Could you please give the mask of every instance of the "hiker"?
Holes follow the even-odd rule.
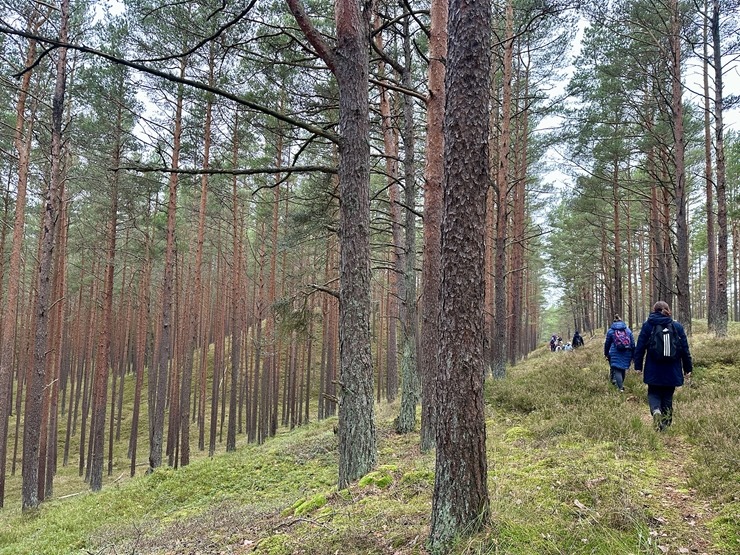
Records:
[[[584,343],[583,339],[578,330],[575,331],[575,332],[571,343],[574,349],[580,347],[584,345]]]
[[[555,352],[556,348],[557,340],[557,336],[558,335],[554,334],[551,336],[550,345],[551,352]]]
[[[642,326],[634,353],[634,366],[636,371],[642,371],[644,358],[644,373],[643,380],[648,386],[648,400],[654,426],[658,431],[662,431],[672,424],[673,406],[673,397],[676,387],[684,384],[684,377],[691,374],[693,367],[686,334],[682,325],[672,319],[672,315],[669,305],[663,301],[659,301],[654,304],[651,314]]]
[[[633,333],[619,316],[615,315],[613,322],[606,335],[604,346],[604,356],[609,361],[610,369],[610,382],[615,385],[620,392],[624,392],[624,381],[626,372],[632,361],[635,344]]]

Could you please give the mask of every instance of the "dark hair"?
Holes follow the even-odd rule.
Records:
[[[620,316],[618,315],[614,315],[614,317],[613,321],[615,322],[620,321],[622,320]]]
[[[672,317],[672,313],[668,304],[664,301],[659,301],[654,304],[653,308],[653,312],[660,313],[665,316]]]

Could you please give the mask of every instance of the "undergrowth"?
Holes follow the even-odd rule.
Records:
[[[740,554],[740,413],[737,409],[740,335],[720,340],[698,333],[691,340],[695,369],[691,385],[676,392],[674,426],[662,435],[653,431],[647,411],[644,386],[638,373],[628,372],[623,394],[610,385],[599,338],[574,353],[535,352],[529,359],[510,369],[505,380],[486,382],[490,519],[480,532],[455,543],[452,554],[646,554],[705,552],[712,555]],[[235,554],[425,554],[434,481],[434,453],[420,453],[418,433],[399,436],[392,429],[398,405],[376,405],[379,465],[372,473],[345,490],[337,491],[336,418],[282,432],[261,446],[240,443],[236,452],[200,459],[181,469],[159,469],[151,475],[108,485],[98,494],[85,493],[44,503],[35,515],[22,515],[16,511],[0,511],[0,554]]]

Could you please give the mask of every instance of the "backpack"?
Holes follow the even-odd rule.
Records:
[[[678,336],[672,322],[665,326],[661,325],[654,326],[647,347],[647,352],[650,357],[657,361],[671,361],[677,359],[680,351]]]
[[[631,344],[629,336],[625,329],[614,329],[614,342],[616,349],[621,351],[629,349]]]

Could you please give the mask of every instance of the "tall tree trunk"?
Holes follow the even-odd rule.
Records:
[[[388,343],[386,351],[386,398],[388,402],[394,402],[397,396],[399,383],[398,362],[398,344],[397,331],[404,283],[401,278],[404,270],[402,239],[400,197],[398,179],[399,172],[398,165],[398,132],[393,123],[393,115],[391,109],[390,94],[387,88],[383,87],[380,92],[380,109],[385,158],[385,169],[389,199],[389,212],[391,221],[392,243],[391,255],[392,263],[389,272],[388,321]],[[379,50],[383,49],[382,33],[378,32],[375,39]],[[385,77],[385,63],[381,60],[378,71],[381,77]],[[380,25],[379,19],[376,26]]]
[[[677,277],[676,281],[678,306],[678,315],[685,327],[687,334],[691,335],[692,327],[691,321],[690,284],[689,273],[690,269],[686,179],[685,160],[685,136],[683,120],[684,112],[682,97],[681,68],[681,15],[678,0],[671,0],[671,31],[670,35],[671,55],[671,98],[672,126],[674,143],[673,148],[673,159],[675,175],[676,237],[677,261]]]
[[[192,383],[192,373],[194,365],[195,350],[199,344],[200,333],[200,314],[203,309],[203,286],[202,281],[203,249],[205,234],[205,222],[209,181],[208,175],[204,173],[201,177],[201,188],[195,258],[194,283],[191,305],[188,335],[189,339],[186,348],[183,370],[180,405],[181,409],[180,420],[181,435],[180,458],[180,464],[184,466],[188,465],[190,460],[190,399]],[[203,169],[208,169],[210,165],[211,130],[212,124],[212,99],[209,95],[206,100],[204,131]],[[209,48],[209,84],[214,85],[214,49],[212,43]],[[200,348],[207,349],[207,345],[201,341]]]
[[[339,336],[340,340],[339,401],[339,468],[338,485],[340,489],[346,488],[350,482],[366,474],[377,463],[376,432],[374,417],[373,379],[369,321],[370,309],[370,237],[368,84],[369,80],[369,7],[356,0],[340,0],[335,7],[337,34],[336,59],[336,75],[340,92],[339,106],[340,154],[339,172],[340,192],[340,309]]]
[[[18,180],[16,194],[15,210],[7,286],[7,304],[2,314],[2,329],[0,329],[0,401],[0,508],[4,507],[4,497],[6,474],[7,444],[15,356],[17,315],[20,298],[20,281],[25,221],[26,198],[32,140],[33,115],[26,122],[26,107],[30,86],[32,71],[27,71],[21,80],[16,107],[16,122],[14,136],[14,145],[18,155]],[[36,41],[30,41],[25,64],[28,68],[36,58]]]
[[[444,177],[444,136],[443,131],[445,98],[444,83],[447,52],[447,0],[432,0],[431,11],[429,78],[429,97],[427,103],[427,140],[424,197],[422,289],[421,342],[422,411],[420,439],[422,452],[430,451],[435,446],[436,422],[436,385],[438,369],[439,321],[439,296],[441,276],[441,248],[442,188]]]
[[[65,183],[62,179],[59,194],[59,221],[54,250],[52,298],[55,299],[50,310],[49,343],[49,356],[46,371],[40,444],[38,493],[40,502],[53,495],[53,479],[56,472],[58,421],[58,403],[64,329],[63,312],[65,305],[66,271],[66,250],[68,221],[66,205],[63,201],[65,188]],[[64,167],[70,167],[67,162]]]
[[[614,274],[613,293],[612,297],[613,301],[612,313],[610,316],[618,315],[622,316],[623,312],[622,272],[621,239],[620,218],[619,172],[619,160],[613,160],[612,177],[613,224],[614,259],[613,262]]]
[[[525,302],[524,291],[526,263],[525,259],[526,195],[526,189],[528,165],[529,103],[529,65],[525,64],[522,77],[523,85],[523,100],[519,118],[518,133],[519,143],[513,191],[513,202],[512,219],[513,239],[511,259],[511,270],[510,289],[511,295],[508,339],[509,349],[509,362],[514,365],[520,357],[527,353],[523,346],[523,339],[522,320]]]
[[[340,160],[339,164],[340,202],[340,313],[339,334],[340,338],[339,450],[339,489],[346,488],[350,482],[366,474],[377,463],[376,432],[374,417],[373,380],[370,327],[370,235],[368,87],[369,83],[369,28],[370,6],[355,0],[339,0],[334,7],[337,38],[335,49],[330,50],[310,23],[297,0],[288,0],[292,13],[308,38],[334,73],[339,87],[339,136]]]
[[[167,234],[162,299],[161,323],[158,354],[155,367],[156,373],[154,403],[149,412],[152,423],[149,460],[149,468],[151,472],[162,464],[165,407],[166,401],[170,360],[173,352],[172,308],[174,293],[175,250],[175,231],[178,181],[178,173],[172,172],[169,178],[167,221]],[[182,124],[183,93],[180,85],[177,95],[171,167],[175,170],[179,168],[180,147]],[[182,57],[180,65],[180,78],[185,76],[186,59]]]
[[[419,401],[420,389],[417,361],[418,321],[416,275],[416,225],[414,209],[416,193],[415,170],[415,139],[413,101],[412,97],[406,95],[403,99],[404,109],[404,202],[406,206],[405,216],[404,275],[404,298],[402,352],[402,395],[400,411],[396,424],[396,432],[401,433],[409,433],[416,427],[416,407]],[[405,87],[411,90],[413,86],[411,76],[412,54],[411,36],[409,28],[409,20],[411,16],[407,12],[404,24],[404,43],[405,65],[402,80]]]
[[[713,9],[711,25],[712,29],[715,95],[714,100],[716,173],[717,179],[717,220],[719,231],[717,239],[718,254],[717,259],[716,300],[717,305],[715,330],[718,337],[723,337],[727,335],[728,320],[728,296],[727,292],[728,252],[727,196],[726,189],[726,165],[724,147],[723,103],[723,71],[720,40],[720,0],[713,0]]]
[[[107,231],[107,247],[101,321],[96,360],[93,405],[91,428],[92,451],[90,487],[92,491],[100,491],[102,484],[104,449],[104,438],[109,370],[111,357],[111,341],[113,313],[113,293],[115,265],[118,206],[118,190],[119,172],[115,171],[111,177],[111,200]],[[112,164],[115,169],[120,166],[121,152],[121,142],[122,108],[119,102],[117,105],[115,135],[113,149]],[[123,73],[119,77],[119,92],[123,85]]]
[[[492,344],[492,373],[494,378],[500,379],[505,376],[507,348],[506,328],[507,316],[506,274],[507,268],[506,246],[508,210],[509,164],[511,136],[512,83],[514,42],[513,31],[513,9],[512,0],[507,0],[503,68],[501,132],[499,142],[499,160],[495,187],[497,192],[494,278],[495,282],[494,321],[494,333],[491,338]]]
[[[241,337],[240,314],[241,303],[240,299],[241,263],[241,249],[238,186],[237,176],[235,174],[232,179],[232,210],[233,214],[232,229],[233,261],[233,273],[231,280],[231,382],[226,452],[236,451],[237,405],[237,396],[240,379]],[[234,123],[232,161],[232,165],[236,168],[238,161],[239,142],[238,125],[238,111]]]
[[[706,14],[703,27],[703,81],[704,103],[704,133],[705,175],[704,173],[706,197],[707,243],[706,296],[708,329],[713,332],[716,328],[717,306],[717,242],[715,228],[715,212],[713,196],[714,190],[712,163],[712,148],[711,121],[712,111],[710,107],[711,100],[709,86],[709,57],[708,52],[709,0],[705,1]]]
[[[438,414],[435,487],[433,497],[430,547],[433,553],[446,552],[455,537],[474,532],[487,518],[489,503],[488,498],[484,403],[483,398],[484,361],[484,281],[480,271],[484,261],[485,186],[490,180],[488,156],[490,69],[490,2],[451,0],[449,14],[449,46],[446,82],[444,215],[442,225],[442,256],[440,369],[437,392]]]
[[[59,193],[62,187],[62,157],[63,139],[62,134],[66,81],[66,64],[67,48],[59,48],[57,52],[55,88],[52,101],[51,174],[48,187],[45,193],[43,223],[37,285],[35,335],[33,351],[33,362],[26,394],[24,426],[23,453],[22,511],[32,510],[38,507],[39,451],[40,446],[42,398],[47,357],[47,341],[51,302],[52,282],[52,265],[60,205]],[[63,43],[67,42],[69,15],[69,0],[62,0],[60,15],[60,27],[59,40]]]
[[[149,290],[151,278],[151,265],[150,254],[151,246],[147,240],[145,244],[145,255],[141,270],[140,283],[137,297],[137,334],[134,358],[134,369],[136,377],[134,395],[134,402],[131,429],[130,455],[131,459],[130,476],[135,475],[139,429],[139,420],[144,371],[146,356],[150,303],[150,295]]]
[[[280,364],[280,340],[277,333],[275,315],[272,309],[277,298],[277,263],[279,247],[278,243],[280,199],[280,185],[273,187],[273,204],[270,241],[271,245],[267,303],[268,315],[266,322],[267,356],[265,367],[266,387],[266,397],[264,405],[267,419],[266,437],[272,437],[276,434],[279,390]],[[282,165],[283,153],[282,136],[278,130],[276,150],[276,159],[278,166]],[[280,183],[280,175],[275,175],[275,183]],[[284,100],[281,96],[281,105]]]

